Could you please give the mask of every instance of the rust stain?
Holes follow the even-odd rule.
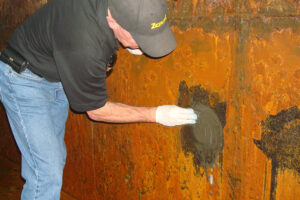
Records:
[[[256,38],[255,32],[251,32],[248,56],[249,62],[247,69],[246,85],[248,89],[245,104],[250,105],[244,109],[248,117],[248,122],[243,125],[248,128],[247,134],[255,138],[260,139],[260,134],[265,129],[260,126],[248,126],[246,124],[252,124],[259,123],[256,121],[265,121],[268,116],[273,115],[275,116],[283,110],[287,110],[295,105],[295,103],[299,102],[299,95],[300,83],[295,74],[297,74],[299,58],[297,51],[299,45],[300,39],[298,35],[294,35],[292,30],[288,29],[286,30],[273,32],[267,40]],[[282,187],[284,176],[288,177],[292,176],[291,172],[282,174],[277,171],[276,164],[271,160],[269,161],[265,161],[266,165],[264,172],[265,174],[264,195],[266,199],[271,198],[275,199],[274,195],[276,191],[276,199],[281,199],[280,197],[286,197],[283,189],[279,189],[278,184]],[[285,182],[285,184],[297,191],[296,187],[300,185],[291,180]],[[258,164],[256,157],[256,163]]]
[[[216,32],[220,33],[224,32],[233,31],[233,27],[238,27],[241,19],[251,24],[251,29],[255,29],[256,32],[260,34],[261,37],[269,38],[271,32],[280,29],[285,29],[289,28],[298,33],[300,29],[300,22],[298,16],[300,13],[300,2],[296,0],[272,0],[268,1],[252,0],[243,1],[233,0],[210,0],[206,1],[202,0],[179,1],[173,1],[169,0],[169,23],[180,28],[182,30],[186,30],[195,27],[201,28],[206,32]]]

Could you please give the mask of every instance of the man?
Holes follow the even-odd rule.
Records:
[[[90,118],[97,121],[125,123],[140,122],[154,122],[170,126],[196,123],[197,116],[192,109],[186,109],[171,105],[155,107],[137,107],[108,101],[105,83],[107,63],[118,47],[118,41],[131,52],[138,54],[144,52],[152,57],[161,57],[173,51],[177,44],[166,20],[167,6],[165,0],[76,0],[52,0],[30,17],[17,29],[10,39],[7,46],[1,51],[0,74],[0,90],[1,100],[5,108],[14,136],[22,155],[22,176],[26,181],[23,188],[21,199],[26,200],[40,199],[38,200],[59,199],[62,182],[63,168],[65,164],[66,154],[64,139],[65,124],[67,117],[69,105],[77,112],[86,112]]]

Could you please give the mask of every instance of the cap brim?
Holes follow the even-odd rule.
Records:
[[[136,41],[140,48],[143,52],[151,57],[162,57],[168,54],[174,50],[176,48],[177,44],[175,37],[168,24],[167,23],[163,30],[158,33],[154,35],[142,35],[135,33],[131,33],[133,37]]]

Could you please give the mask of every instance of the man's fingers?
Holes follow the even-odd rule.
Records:
[[[173,119],[183,120],[187,119],[185,120],[197,120],[198,116],[195,114],[175,114],[171,116]]]
[[[174,109],[174,113],[175,112],[182,114],[194,114],[195,113],[193,109],[191,108],[184,108],[176,106]]]
[[[174,111],[170,113],[171,115],[171,117],[178,119],[185,119],[196,120],[198,116],[196,115],[198,114],[195,114],[194,110],[190,108],[184,109],[186,108],[179,108],[178,106],[178,109],[174,109]]]
[[[179,122],[178,120],[178,125],[191,124],[195,124],[196,122],[196,120],[180,120]]]
[[[185,108],[179,107],[175,105],[166,105],[162,106],[159,106],[156,111],[156,122],[157,122],[166,126],[172,126],[188,124],[195,124],[197,120],[198,116],[197,115],[192,108]]]

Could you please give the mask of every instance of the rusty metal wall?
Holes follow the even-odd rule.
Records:
[[[200,98],[214,108],[221,104],[221,119],[224,124],[225,144],[223,151],[213,172],[214,181],[211,185],[206,179],[204,170],[194,164],[192,154],[185,151],[181,127],[168,128],[155,124],[107,124],[90,122],[85,115],[75,114],[71,112],[67,123],[66,140],[68,151],[68,158],[65,170],[63,189],[79,199],[191,199],[227,199],[296,200],[300,195],[300,109],[300,1],[296,0],[169,0],[169,20],[178,42],[178,47],[172,54],[161,59],[150,59],[144,56],[131,56],[124,50],[118,51],[118,60],[113,73],[107,81],[110,100],[141,106],[151,106],[165,104],[178,104],[180,97],[180,86],[184,83],[191,92],[193,88],[200,88],[202,92]],[[13,29],[27,15],[45,1],[34,1],[0,0],[1,38],[2,46]],[[0,126],[4,136],[0,141],[1,154],[15,160],[17,154],[5,121],[1,120]]]

